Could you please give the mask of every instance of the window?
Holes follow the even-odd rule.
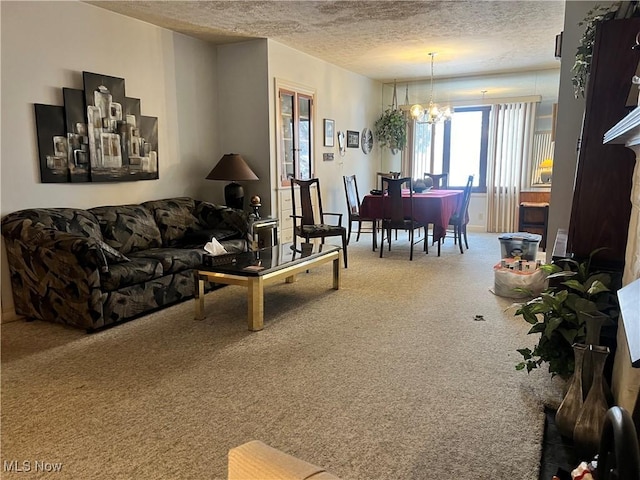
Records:
[[[294,89],[282,86],[278,88],[279,123],[278,129],[278,156],[280,168],[280,178],[282,187],[288,185],[290,176],[302,179],[313,178],[314,170],[313,139],[313,104],[314,96],[312,92],[304,92]]]
[[[416,123],[413,159],[413,170],[415,178],[420,178],[424,172],[438,173],[443,172],[448,172],[448,183],[450,188],[463,188],[469,175],[474,175],[474,192],[486,192],[488,135],[490,107],[465,107],[455,109],[455,113],[450,121],[434,124]]]

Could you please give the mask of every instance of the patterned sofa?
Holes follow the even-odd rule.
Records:
[[[2,220],[1,225],[6,247],[16,313],[28,318],[68,324],[90,331],[144,314],[194,296],[194,267],[201,263],[204,244],[214,236],[229,252],[245,251],[248,246],[249,215],[242,211],[185,197],[145,202],[137,205],[103,206],[85,210],[74,208],[41,208],[21,210],[7,215]]]

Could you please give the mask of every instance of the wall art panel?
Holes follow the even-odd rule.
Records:
[[[36,104],[36,118],[42,182],[113,182],[158,179],[158,118],[141,116],[141,100],[125,96],[125,79],[83,71],[84,90],[63,88],[64,108]]]

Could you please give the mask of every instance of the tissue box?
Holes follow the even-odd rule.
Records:
[[[225,254],[219,255],[212,255],[204,252],[203,257],[203,266],[213,266],[234,263],[236,262],[236,254],[232,253]]]

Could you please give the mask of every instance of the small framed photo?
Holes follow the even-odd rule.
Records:
[[[347,147],[350,148],[359,148],[359,139],[360,135],[358,131],[351,131],[347,130]]]
[[[323,145],[326,147],[334,147],[334,120],[330,119],[324,119],[324,140]]]

